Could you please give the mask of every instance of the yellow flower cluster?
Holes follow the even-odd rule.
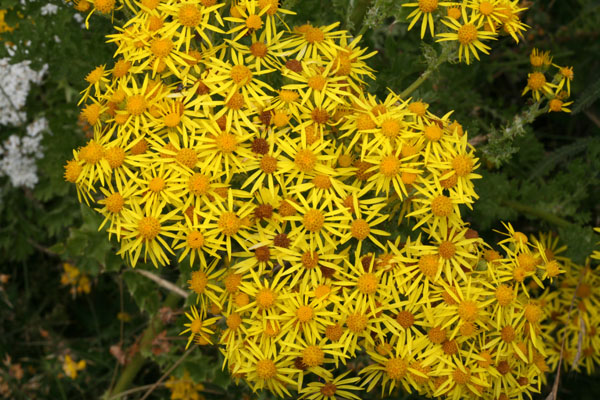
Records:
[[[464,58],[468,65],[471,61],[471,55],[479,60],[478,50],[485,54],[489,54],[490,47],[483,42],[490,40],[496,40],[499,35],[510,35],[517,44],[528,26],[521,21],[520,14],[528,8],[522,7],[517,0],[471,0],[453,1],[421,0],[415,2],[410,1],[401,5],[405,7],[409,7],[414,9],[407,17],[410,22],[408,30],[412,29],[421,19],[421,39],[423,39],[428,29],[432,37],[436,36],[438,41],[457,41],[459,46],[458,54],[460,62]],[[446,31],[435,35],[435,25],[436,21],[441,21]]]
[[[86,365],[86,360],[80,360],[77,362],[74,361],[69,354],[65,354],[63,361],[63,370],[65,375],[72,379],[76,379],[78,375],[79,371],[85,370]]]
[[[573,67],[562,67],[552,63],[552,58],[549,51],[542,52],[535,48],[530,55],[530,61],[533,71],[528,75],[527,84],[521,95],[524,95],[530,91],[533,98],[536,102],[540,102],[544,99],[548,99],[548,112],[571,112],[567,107],[574,102],[566,100],[570,97],[570,84],[574,77]],[[545,74],[551,66],[557,69],[553,77],[552,82],[548,82]]]
[[[200,393],[205,387],[201,384],[196,384],[192,379],[187,369],[181,379],[171,375],[165,385],[171,392],[170,400],[202,400],[205,398]]]
[[[383,101],[367,93],[365,79],[375,77],[364,61],[373,54],[359,47],[359,38],[330,26],[305,25],[282,29],[281,17],[288,12],[275,0],[241,0],[228,7],[214,0],[142,0],[137,7],[126,2],[134,16],[108,40],[117,46],[113,67],[99,66],[85,78],[89,85],[82,93],[82,118],[93,127],[94,137],[65,166],[65,180],[75,183],[81,201],[94,202],[109,231],[120,242],[120,254],[134,266],[142,258],[158,265],[187,261],[193,269],[188,287],[198,296],[182,332],[200,344],[219,343],[233,378],[245,380],[254,390],[267,389],[283,397],[293,391],[307,399],[360,398],[360,391],[379,388],[384,395],[400,388],[432,397],[521,399],[539,391],[548,368],[544,324],[550,312],[541,289],[565,270],[542,240],[532,240],[508,226],[507,238],[499,243],[502,254],[485,244],[461,218],[461,206],[470,207],[477,197],[472,183],[478,163],[461,125],[447,114],[439,118],[428,110],[428,104],[389,93]],[[412,236],[388,238],[400,225],[413,228]],[[116,2],[94,1],[95,10],[113,11]]]
[[[80,271],[77,267],[69,263],[63,263],[63,269],[64,271],[61,276],[61,284],[65,286],[70,286],[70,291],[73,296],[84,293],[88,295],[91,291],[91,282],[88,276]]]

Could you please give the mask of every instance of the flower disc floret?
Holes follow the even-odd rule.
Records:
[[[229,236],[233,236],[238,232],[241,227],[241,221],[235,212],[224,212],[220,217],[218,223],[219,228],[224,235]]]
[[[204,236],[201,232],[197,231],[192,231],[188,233],[187,238],[187,243],[188,247],[195,250],[195,249],[199,249],[203,247],[204,246],[205,240]]]
[[[189,27],[194,27],[199,25],[202,19],[202,15],[200,11],[196,5],[192,4],[186,4],[180,7],[178,15],[180,23],[184,26]]]
[[[263,156],[260,162],[260,167],[263,172],[267,174],[271,174],[275,172],[277,169],[277,160],[276,158],[268,154]]]
[[[319,75],[317,75],[310,77],[307,81],[307,85],[314,90],[318,91],[322,91],[324,88],[326,84],[326,80],[323,76]]]
[[[194,195],[199,196],[207,194],[210,188],[210,179],[208,176],[198,173],[194,173],[189,179],[188,184],[188,188]]]
[[[153,192],[157,193],[163,190],[166,184],[164,178],[160,177],[157,176],[150,180],[149,185],[149,190]]]
[[[155,56],[159,58],[163,58],[169,55],[174,45],[172,41],[167,38],[162,39],[156,39],[152,41],[151,46],[151,51]]]
[[[138,230],[140,235],[142,239],[150,241],[156,238],[160,232],[161,226],[161,222],[156,218],[151,216],[147,216],[140,219],[138,223]]]
[[[104,157],[105,151],[102,145],[94,141],[90,141],[89,143],[80,150],[79,157],[84,161],[89,164],[96,164]]]
[[[232,80],[239,85],[245,85],[251,81],[253,75],[250,69],[244,65],[236,65],[231,68],[230,76]]]
[[[386,177],[390,178],[396,176],[400,172],[401,164],[400,160],[396,156],[392,155],[388,155],[383,158],[380,164],[380,172]]]
[[[306,31],[304,35],[307,42],[312,44],[317,43],[324,41],[325,37],[325,36],[324,32],[319,28],[310,26]]]
[[[397,120],[393,119],[388,119],[384,121],[383,121],[381,125],[381,131],[382,135],[389,138],[393,138],[397,137],[400,133],[402,127],[400,123]]]
[[[405,310],[399,312],[396,317],[396,321],[403,327],[401,328],[407,329],[413,326],[415,319],[414,314],[409,311]]]
[[[367,315],[360,313],[353,313],[348,316],[346,322],[348,328],[351,332],[360,334],[366,329],[368,321]]]
[[[268,288],[261,288],[256,295],[256,302],[259,307],[263,309],[267,309],[274,305],[277,296],[274,291]]]
[[[371,295],[376,293],[379,284],[379,280],[377,276],[373,273],[365,273],[358,278],[356,286],[360,292],[367,295]]]
[[[246,27],[250,30],[256,30],[261,29],[261,28],[263,24],[262,20],[260,16],[255,14],[251,14],[253,15],[249,15],[246,19]]]
[[[194,168],[198,160],[197,155],[195,150],[190,148],[181,148],[177,153],[175,159],[181,164],[191,169]]]
[[[303,172],[309,172],[313,170],[316,165],[317,159],[316,155],[309,149],[303,149],[298,151],[295,157],[294,161],[299,170]]]
[[[472,43],[477,40],[478,36],[478,31],[476,27],[472,23],[468,23],[461,26],[458,30],[458,41],[463,45],[467,45]]]
[[[208,277],[206,273],[202,271],[194,271],[191,276],[191,280],[189,281],[190,287],[195,293],[200,294],[204,294],[205,290],[208,283]]]
[[[459,304],[457,311],[460,318],[464,321],[471,322],[476,320],[478,315],[478,307],[476,302],[471,300],[465,300]]]
[[[452,200],[448,197],[444,195],[439,195],[432,200],[431,205],[431,209],[433,214],[438,217],[447,217],[452,214],[453,208]]]
[[[502,284],[496,289],[496,291],[495,295],[499,305],[504,307],[507,306],[513,301],[514,297],[514,293],[512,289],[508,285]]]
[[[296,318],[297,316],[299,322],[304,323],[308,322],[309,321],[313,318],[314,312],[311,306],[302,305],[304,306],[300,306],[296,312]]]
[[[215,138],[215,143],[217,147],[222,153],[227,154],[233,153],[237,148],[237,139],[235,135],[230,133],[224,132]]]
[[[392,358],[387,361],[385,365],[385,369],[386,373],[390,379],[396,380],[400,380],[405,376],[409,366],[407,362],[400,358]]]
[[[144,113],[147,108],[147,104],[145,99],[143,95],[133,95],[127,98],[126,109],[131,115],[138,116]]]
[[[531,323],[536,323],[540,321],[543,315],[543,313],[541,307],[536,304],[530,303],[531,304],[527,304],[524,308],[524,313],[525,319]]]
[[[323,350],[319,347],[314,345],[312,345],[305,348],[302,353],[302,360],[304,364],[309,367],[315,367],[323,364],[324,360],[324,354]]]
[[[437,255],[428,254],[422,256],[419,260],[418,265],[421,272],[426,276],[430,278],[434,278],[438,272],[439,266],[439,256]]]
[[[455,171],[457,176],[462,177],[469,175],[472,171],[473,167],[473,161],[469,156],[465,155],[457,155],[452,161],[452,167]]]
[[[107,149],[104,155],[104,157],[107,161],[110,167],[114,169],[119,167],[123,164],[126,155],[124,150],[119,147],[112,147]]]
[[[540,72],[534,72],[529,75],[528,80],[528,86],[531,90],[536,91],[542,89],[546,83],[546,79],[544,74]]]
[[[83,169],[83,165],[82,167],[78,162],[74,160],[71,160],[67,162],[68,163],[64,166],[65,170],[64,177],[66,181],[73,183],[75,183],[79,177]]]
[[[115,7],[115,4],[116,0],[93,0],[94,8],[104,14],[107,14],[113,11]]]
[[[123,208],[125,200],[121,194],[117,192],[115,192],[106,197],[104,205],[107,210],[112,213],[115,214],[119,213]]]
[[[276,377],[277,373],[277,369],[276,365],[273,360],[265,359],[263,360],[259,360],[256,365],[256,373],[259,378],[265,380],[271,379]]]
[[[361,218],[353,221],[351,225],[351,233],[353,237],[359,240],[363,240],[367,238],[370,233],[370,229],[369,225],[367,221]]]
[[[445,241],[440,244],[438,248],[438,252],[441,257],[445,259],[449,259],[453,257],[456,253],[456,247],[452,242],[448,241]]]
[[[306,212],[303,218],[303,224],[306,229],[307,230],[314,233],[320,231],[323,226],[325,219],[325,217],[321,211],[317,209],[311,209]]]
[[[440,140],[442,136],[443,132],[441,128],[438,125],[434,124],[432,125],[428,125],[424,130],[424,135],[429,141],[436,142]]]
[[[242,320],[239,314],[235,313],[232,313],[227,317],[226,322],[228,328],[233,331],[237,330],[241,325],[242,324]]]

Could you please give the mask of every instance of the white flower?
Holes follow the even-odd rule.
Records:
[[[4,143],[0,145],[0,176],[6,175],[10,180],[11,184],[16,187],[23,187],[32,188],[37,184],[38,180],[36,160],[43,157],[43,149],[41,145],[42,135],[43,132],[49,132],[48,125],[48,121],[44,118],[39,118],[26,127],[26,134],[22,137],[15,134],[11,135]]]
[[[4,58],[0,60],[0,125],[11,125],[15,126],[20,125],[26,120],[26,115],[23,109],[25,105],[32,83],[37,84],[41,83],[43,76],[47,69],[47,64],[39,71],[35,71],[30,68],[30,61],[24,61],[14,64],[10,64],[9,58]]]
[[[57,14],[58,6],[54,4],[48,3],[40,9],[41,15],[45,15],[43,16],[49,15]]]

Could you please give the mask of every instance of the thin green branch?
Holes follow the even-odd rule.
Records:
[[[118,380],[113,389],[105,398],[120,398],[117,395],[127,390],[137,374],[146,362],[146,358],[142,354],[150,350],[152,346],[152,342],[156,335],[163,329],[164,325],[159,316],[159,314],[155,314],[152,318],[148,326],[142,335],[140,342],[139,350],[132,358],[121,373]],[[169,294],[165,300],[163,306],[171,308],[175,307],[178,303],[180,299],[179,295],[169,291]]]
[[[402,99],[406,99],[430,77],[433,72],[437,71],[442,64],[448,60],[449,48],[448,46],[444,46],[435,61],[429,64],[426,70],[410,85],[403,91],[398,95]]]

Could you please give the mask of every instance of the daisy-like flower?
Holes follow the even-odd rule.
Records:
[[[432,37],[434,36],[434,22],[433,13],[437,11],[439,6],[449,7],[455,4],[452,2],[433,0],[418,0],[418,2],[405,3],[401,6],[416,8],[406,17],[411,21],[409,25],[408,30],[412,29],[415,24],[422,18],[421,27],[421,40],[424,36],[428,26]]]
[[[95,209],[103,215],[104,219],[99,227],[99,231],[110,221],[108,226],[109,240],[113,232],[120,241],[123,223],[129,218],[125,215],[130,212],[129,209],[131,201],[139,201],[139,199],[133,200],[132,198],[136,190],[136,186],[130,181],[120,182],[119,180],[114,188],[111,182],[108,184],[108,188],[100,187],[100,190],[105,197],[97,202],[103,207]]]
[[[465,204],[470,207],[470,202],[464,201],[445,195],[437,178],[431,186],[431,184],[424,188],[417,186],[417,190],[424,196],[417,197],[411,202],[415,205],[415,209],[406,216],[411,217],[415,217],[420,220],[415,224],[414,229],[426,223],[433,229],[446,229],[453,226],[457,227],[462,225],[462,221],[460,215],[459,204]]]
[[[244,54],[236,50],[232,49],[230,54],[231,58],[231,63],[218,57],[213,57],[206,63],[206,67],[216,72],[203,79],[203,83],[210,87],[214,87],[214,93],[221,93],[224,97],[224,104],[230,103],[230,108],[232,108],[231,103],[232,98],[238,94],[242,96],[238,101],[242,101],[245,106],[254,103],[264,106],[269,96],[264,91],[272,92],[273,90],[269,85],[258,77],[274,71],[271,69],[266,69],[256,70],[256,63],[245,64]],[[215,118],[219,118],[224,112],[215,114]]]
[[[550,55],[550,51],[544,51],[546,52],[541,51],[536,48],[533,48],[530,57],[530,63],[533,68],[541,68],[548,67],[552,62],[552,58]]]
[[[206,254],[214,258],[212,259],[219,259],[218,251],[224,250],[224,243],[216,238],[215,222],[202,217],[202,212],[196,215],[192,215],[191,219],[187,214],[184,223],[179,225],[176,235],[172,244],[173,250],[178,250],[183,249],[177,262],[182,262],[185,258],[189,256],[189,263],[191,267],[194,266],[196,260],[198,260],[201,267],[207,266]],[[211,267],[214,269],[214,262]]]
[[[206,317],[206,311],[210,303],[222,307],[220,300],[223,288],[217,285],[216,283],[226,270],[222,269],[214,270],[218,265],[220,260],[214,259],[210,265],[200,263],[200,269],[196,270],[191,273],[190,280],[187,281],[189,288],[197,295],[196,304],[200,303],[200,312],[203,318]]]
[[[570,94],[570,84],[574,77],[573,67],[567,67],[569,66],[562,67],[555,64],[552,65],[559,69],[559,74],[560,80],[558,84],[556,89],[557,93],[562,90],[566,83],[568,97]]]
[[[220,319],[216,317],[205,319],[199,314],[197,307],[192,305],[190,309],[191,313],[186,312],[185,315],[190,322],[183,325],[187,328],[181,332],[180,336],[189,332],[189,337],[186,346],[186,350],[194,339],[202,338],[211,343],[210,336],[214,334],[214,330],[210,328]]]
[[[141,198],[140,202],[151,206],[162,204],[172,204],[176,206],[180,205],[180,197],[178,189],[174,184],[179,180],[179,174],[177,170],[165,166],[165,163],[160,165],[148,168],[142,171],[142,176],[138,177],[137,181],[139,189],[136,195]]]
[[[344,236],[344,230],[351,218],[348,212],[344,209],[339,209],[331,211],[325,210],[326,203],[321,202],[321,205],[313,198],[310,204],[303,196],[297,195],[298,203],[291,204],[296,208],[298,215],[290,216],[283,219],[286,221],[290,221],[293,227],[290,236],[295,239],[292,244],[294,246],[300,242],[307,241],[316,245],[318,249],[324,249],[328,246],[338,247],[339,241],[335,238]]]
[[[175,49],[179,50],[183,47],[187,53],[190,48],[190,43],[195,34],[199,35],[206,43],[211,44],[210,36],[207,31],[218,33],[224,33],[224,31],[216,26],[210,23],[211,17],[214,16],[218,23],[222,26],[223,22],[220,16],[219,9],[225,5],[224,3],[218,3],[208,6],[197,0],[179,2],[175,3],[169,2],[162,2],[157,6],[167,22],[157,33],[158,35],[176,38],[174,45]]]
[[[360,400],[362,397],[355,392],[360,392],[364,389],[360,383],[361,377],[347,377],[352,371],[348,370],[337,377],[309,383],[299,392],[302,395],[298,399],[317,400],[334,400],[338,399],[355,400]]]
[[[567,102],[563,100],[560,96],[557,96],[549,100],[548,107],[548,112],[564,112],[569,113],[572,111],[568,108],[572,103],[573,105],[573,101],[569,101]]]
[[[293,36],[286,40],[286,48],[290,50],[287,52],[298,60],[302,60],[306,57],[310,59],[318,59],[322,57],[333,59],[339,47],[336,40],[345,35],[346,31],[338,31],[334,29],[340,25],[339,21],[327,26],[317,27],[308,24],[293,28]]]
[[[377,156],[367,157],[365,161],[373,165],[367,172],[373,172],[368,181],[370,188],[375,188],[377,194],[383,192],[388,195],[393,191],[401,200],[408,197],[407,185],[405,185],[407,174],[414,174],[415,176],[423,172],[418,167],[423,164],[415,161],[416,155],[403,156],[401,148],[398,148],[393,152],[381,151]]]
[[[260,35],[252,34],[252,42],[249,46],[238,41],[232,41],[226,40],[227,43],[241,54],[245,55],[244,63],[247,65],[254,65],[256,71],[260,71],[263,69],[281,68],[284,47],[285,43],[282,39],[284,32],[280,32],[273,36],[268,36],[266,30],[263,30]]]
[[[233,369],[232,374],[242,373],[254,391],[263,389],[267,389],[281,397],[290,396],[288,386],[295,386],[296,382],[291,377],[297,373],[292,358],[278,353],[274,347],[270,347],[266,349],[262,349],[253,341],[248,341],[248,344],[241,351],[246,359],[245,363],[236,364]]]
[[[482,40],[495,40],[497,35],[493,32],[482,30],[483,22],[476,13],[472,13],[470,19],[467,15],[466,7],[463,7],[461,12],[462,18],[462,22],[452,18],[448,18],[441,21],[451,29],[457,31],[454,33],[441,33],[437,35],[439,37],[438,42],[443,41],[459,41],[459,61],[462,61],[464,55],[466,63],[470,65],[471,59],[471,54],[478,60],[480,59],[478,53],[480,51],[485,54],[489,54],[490,47],[484,44]]]
[[[522,96],[531,91],[534,99],[539,102],[541,98],[541,95],[553,95],[553,90],[557,86],[547,81],[544,72],[533,72],[528,74],[527,85],[522,92]]]
[[[388,216],[380,213],[385,204],[377,201],[377,198],[371,199],[371,207],[363,209],[359,206],[357,197],[352,197],[353,202],[352,207],[354,218],[350,223],[349,230],[344,237],[340,238],[340,245],[351,239],[359,241],[356,247],[357,254],[359,254],[363,243],[367,239],[382,249],[386,247],[374,236],[389,236],[390,233],[380,229],[374,229],[374,227],[380,224],[388,218]]]
[[[247,219],[252,212],[254,207],[252,203],[246,202],[239,204],[248,195],[242,191],[235,191],[235,195],[233,189],[228,189],[224,201],[208,202],[207,204],[210,214],[204,214],[203,217],[210,217],[216,220],[216,226],[207,234],[212,235],[216,232],[217,240],[225,242],[227,253],[231,257],[233,241],[246,250],[253,237],[247,225],[248,221]],[[234,203],[234,195],[236,198]]]
[[[426,342],[423,338],[421,341],[414,342],[412,346],[404,346],[400,343],[396,344],[388,355],[383,356],[376,352],[369,352],[369,356],[376,362],[364,368],[360,372],[361,375],[365,375],[363,382],[367,391],[372,390],[377,384],[381,382],[382,392],[382,396],[390,396],[396,386],[402,386],[409,394],[412,390],[410,388],[418,386],[414,380],[412,373],[416,370],[409,371],[413,357],[410,353],[417,353],[422,350]],[[419,375],[422,374],[419,370],[415,372]]]
[[[484,23],[485,30],[486,30],[496,33],[497,27],[501,25],[504,15],[502,12],[505,8],[505,7],[500,0],[472,0],[468,7],[472,8],[477,17],[477,23],[482,22]]]
[[[87,75],[85,79],[88,83],[88,87],[81,92],[81,98],[78,103],[78,105],[85,101],[90,95],[92,89],[94,89],[94,96],[98,97],[104,87],[110,81],[105,77],[108,75],[108,71],[105,70],[106,65],[99,65]]]
[[[227,21],[234,23],[234,27],[227,32],[229,34],[237,34],[232,41],[237,41],[248,34],[253,33],[262,29],[264,24],[262,18],[264,14],[266,14],[270,7],[259,8],[259,4],[255,1],[242,0],[239,4],[233,6],[236,15],[234,16],[223,18]],[[273,33],[267,32],[268,37]]]
[[[146,203],[143,208],[138,202],[132,202],[131,213],[127,213],[127,218],[123,222],[121,229],[122,238],[121,247],[117,254],[124,257],[127,256],[132,266],[135,266],[143,250],[144,250],[144,262],[149,257],[153,264],[158,268],[158,264],[165,265],[169,263],[168,253],[174,254],[166,240],[175,236],[174,232],[177,228],[175,224],[181,217],[178,214],[178,210],[171,211],[163,214],[165,203]]]

